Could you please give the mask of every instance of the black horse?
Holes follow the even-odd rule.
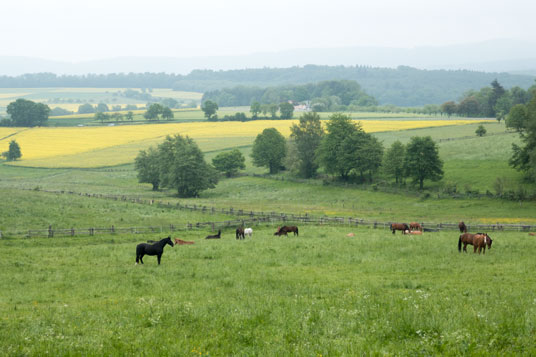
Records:
[[[136,264],[141,261],[141,264],[144,264],[142,259],[144,255],[151,255],[149,256],[157,255],[158,264],[160,265],[161,257],[163,253],[164,247],[168,243],[171,247],[175,246],[171,240],[171,237],[167,237],[153,244],[143,243],[138,244],[136,248]]]
[[[204,238],[206,239],[220,239],[221,237],[221,230],[218,230],[218,234],[214,235],[209,235]]]
[[[245,237],[244,228],[242,227],[238,227],[236,230],[236,237],[237,241],[239,239],[245,239]]]

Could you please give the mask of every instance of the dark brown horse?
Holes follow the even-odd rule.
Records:
[[[394,235],[396,230],[401,230],[405,235],[407,230],[409,233],[410,229],[409,226],[405,223],[391,223],[390,226],[390,230],[392,230],[392,232]]]
[[[422,226],[417,222],[411,222],[409,225],[411,231],[421,231],[422,233]]]
[[[161,259],[165,245],[170,245],[172,248],[174,245],[169,236],[157,242],[152,244],[142,243],[138,244],[136,248],[136,263],[137,265],[140,261],[143,265],[143,255],[149,255],[151,256],[156,255],[157,257],[158,265],[160,265]]]
[[[288,232],[293,232],[295,236],[296,235],[299,235],[298,228],[297,226],[283,226],[278,228],[277,232],[274,233],[274,235],[276,235],[280,236],[284,234],[286,236],[288,236]]]
[[[460,233],[467,233],[467,227],[463,221],[460,221],[458,227],[459,227]]]
[[[245,239],[245,237],[244,228],[242,227],[238,227],[236,230],[236,237],[237,241],[239,239]]]
[[[464,233],[459,236],[458,249],[461,253],[462,249],[462,242],[463,244],[463,251],[467,253],[466,246],[469,244],[474,246],[474,240],[476,236],[486,236],[486,245],[487,243],[489,250],[490,248],[491,250],[492,240],[486,233],[478,233],[474,234],[468,233]]]
[[[204,238],[206,239],[220,239],[221,237],[221,230],[218,230],[218,233],[215,235],[209,235]]]
[[[483,254],[485,254],[486,246],[486,244],[490,250],[492,243],[491,239],[487,234],[483,233],[485,234],[476,234],[474,237],[473,241],[474,253],[476,253],[478,248],[478,252],[480,255],[482,248],[483,250]]]

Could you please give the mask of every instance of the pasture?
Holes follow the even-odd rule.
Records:
[[[254,227],[253,237],[237,242],[233,231],[224,230],[221,240],[204,240],[207,231],[185,231],[171,236],[196,242],[192,245],[166,247],[159,267],[155,257],[144,257],[145,265],[134,265],[136,244],[161,235],[1,240],[0,285],[0,349],[8,355],[122,354],[177,355],[292,355],[303,356],[377,354],[426,355],[488,355],[535,354],[536,310],[534,253],[536,240],[525,233],[495,233],[493,247],[483,255],[457,253],[458,232],[426,233],[422,236],[393,235],[387,230],[348,227],[300,226],[300,237],[275,237],[273,226]],[[356,237],[346,237],[347,232],[354,232]]]

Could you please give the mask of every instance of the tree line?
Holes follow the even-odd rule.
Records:
[[[430,137],[413,137],[405,147],[398,140],[385,153],[382,143],[375,137],[364,131],[361,125],[344,114],[338,113],[331,115],[324,130],[319,116],[315,111],[302,114],[298,124],[291,125],[291,134],[288,140],[275,128],[267,128],[255,138],[251,153],[253,165],[268,168],[270,175],[286,169],[304,178],[316,177],[320,168],[326,174],[345,182],[373,182],[379,171],[383,166],[384,173],[398,181],[410,177],[422,190],[425,179],[440,180],[443,175],[442,167],[443,163],[439,157],[437,145]],[[212,160],[212,165],[206,163],[202,153],[193,139],[176,135],[167,137],[163,144],[140,151],[134,162],[139,182],[152,184],[154,190],[165,187],[176,189],[180,197],[197,197],[202,190],[214,187],[218,180],[218,171],[230,177],[245,167],[245,159],[238,149],[220,153]]]
[[[389,104],[399,106],[420,106],[428,104],[440,104],[463,95],[468,90],[485,86],[495,78],[507,88],[518,86],[522,88],[529,88],[534,82],[534,76],[500,73],[490,73],[465,70],[422,70],[405,66],[394,68],[382,68],[363,66],[331,66],[307,65],[287,68],[265,68],[221,71],[205,70],[195,70],[186,75],[162,73],[122,73],[75,75],[58,75],[51,73],[26,74],[13,77],[0,75],[0,87],[5,88],[81,87],[113,88],[172,88],[176,90],[204,92],[236,86],[259,87],[294,85],[331,80],[357,80],[365,91],[382,105]]]
[[[238,86],[219,90],[205,92],[202,99],[202,102],[209,100],[216,102],[222,106],[246,106],[256,102],[267,105],[272,103],[293,102],[310,102],[311,108],[315,111],[345,111],[349,105],[360,107],[374,106],[378,104],[376,99],[367,94],[356,81],[346,80],[330,80],[316,83],[310,83],[302,85],[289,85],[263,88],[257,87]]]
[[[469,117],[487,117],[496,118],[499,122],[504,119],[513,106],[520,104],[527,104],[536,92],[536,83],[526,90],[518,86],[506,89],[501,85],[497,79],[494,79],[489,86],[484,87],[479,90],[470,90],[465,92],[458,104],[454,101],[447,101],[441,105],[441,111],[450,116],[454,114]]]

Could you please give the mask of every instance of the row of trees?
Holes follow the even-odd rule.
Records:
[[[478,91],[472,90],[466,92],[458,104],[453,101],[444,102],[441,106],[441,110],[448,115],[456,114],[469,117],[495,117],[499,122],[504,119],[511,109],[515,105],[528,103],[531,98],[536,91],[536,85],[531,86],[528,90],[515,86],[507,90],[496,79],[491,82],[491,86],[482,88]]]
[[[250,107],[251,117],[247,117],[246,113],[236,113],[232,115],[226,115],[222,118],[218,118],[217,113],[219,107],[218,103],[210,100],[207,100],[202,103],[201,109],[208,121],[246,121],[259,119],[262,112],[264,118],[268,118],[267,114],[270,113],[270,117],[274,119],[278,118],[277,115],[278,110],[280,114],[279,119],[291,119],[294,114],[294,105],[288,102],[284,102],[279,104],[261,104],[258,102],[253,102]]]
[[[422,190],[425,179],[438,180],[443,176],[442,165],[435,142],[429,137],[413,137],[406,146],[397,141],[385,152],[382,143],[375,137],[364,131],[359,123],[353,122],[349,116],[338,113],[331,116],[324,131],[318,114],[314,112],[302,114],[298,124],[292,124],[290,140],[286,140],[283,135],[274,128],[267,128],[254,139],[251,156],[254,165],[268,168],[271,175],[287,168],[297,172],[299,176],[306,178],[315,177],[320,167],[326,173],[346,182],[356,177],[360,182],[371,181],[382,166],[386,175],[392,176],[398,182],[407,177],[412,178]],[[181,197],[195,197],[203,190],[214,186],[218,182],[217,170],[230,177],[245,167],[245,159],[238,149],[218,154],[213,160],[212,165],[206,164],[199,148],[191,138],[176,135],[167,137],[165,141],[156,147],[141,151],[135,161],[139,181],[152,184],[154,190],[164,187],[175,188]]]
[[[203,96],[202,102],[209,100],[216,102],[223,106],[244,106],[256,102],[263,104],[279,103],[292,101],[293,102],[299,102],[310,101],[312,106],[315,111],[340,111],[345,110],[347,106],[351,105],[360,106],[370,106],[378,104],[376,100],[362,90],[360,86],[356,81],[344,80],[330,80],[317,83],[312,83],[301,85],[290,85],[264,88],[240,86],[218,90],[205,92]]]
[[[265,129],[255,140],[251,154],[255,165],[268,167],[271,174],[275,173],[285,166],[305,178],[315,177],[320,167],[324,172],[345,181],[355,177],[361,182],[371,181],[382,166],[386,174],[393,177],[398,182],[407,177],[412,178],[422,190],[425,179],[439,180],[443,177],[442,165],[437,146],[431,137],[413,137],[406,146],[397,141],[385,152],[382,143],[375,137],[364,131],[359,123],[355,123],[349,116],[342,114],[333,114],[328,121],[324,132],[318,113],[312,112],[301,115],[299,124],[292,124],[289,143],[275,128]]]

